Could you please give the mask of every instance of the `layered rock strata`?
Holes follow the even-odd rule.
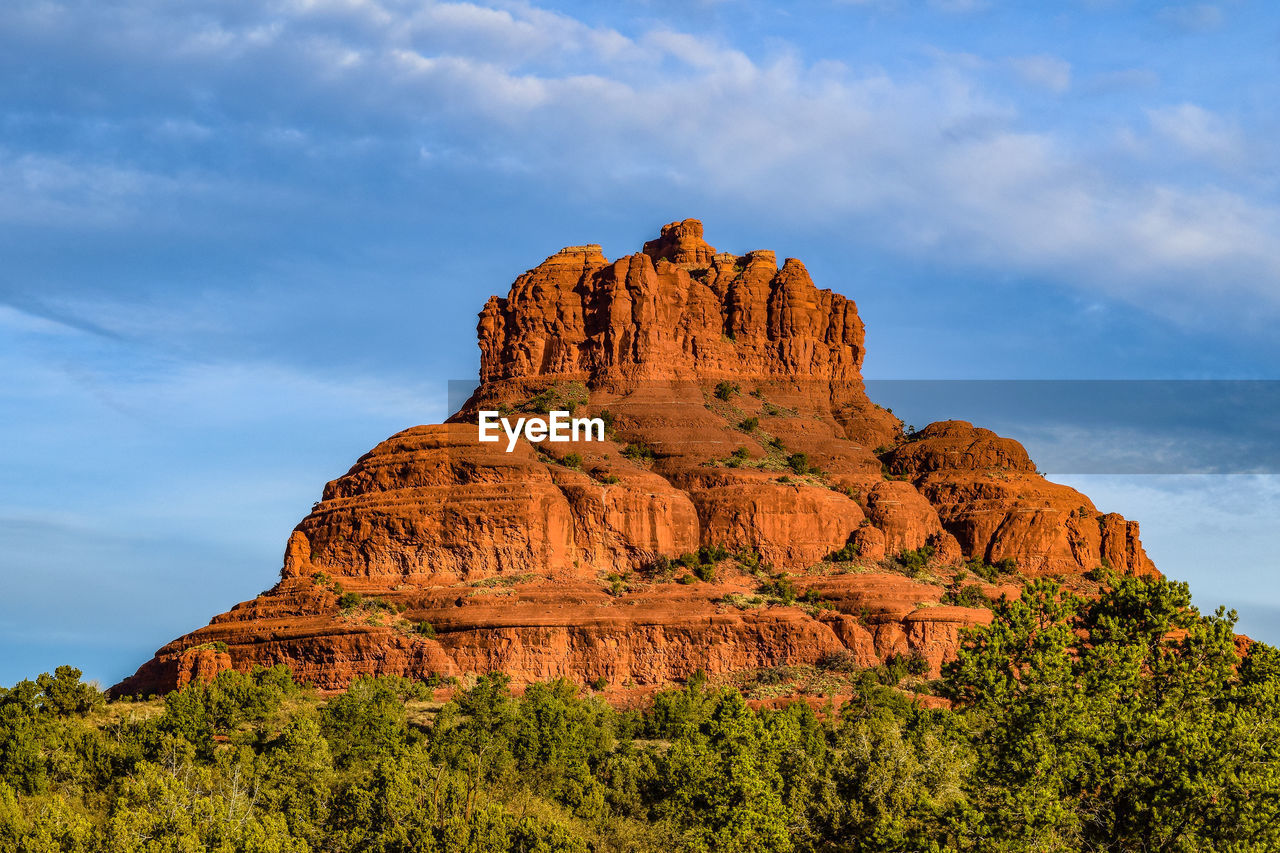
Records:
[[[1085,495],[1041,477],[1019,443],[961,421],[938,422],[908,437],[896,417],[868,400],[861,377],[865,330],[851,299],[815,287],[802,263],[761,250],[738,256],[708,246],[696,219],[668,225],[642,252],[610,262],[596,245],[568,247],[517,278],[506,298],[492,297],[479,315],[480,386],[447,424],[410,428],[382,442],[334,482],[289,537],[279,581],[272,589],[169,644],[116,689],[116,693],[157,693],[224,668],[284,663],[323,689],[337,689],[366,674],[453,675],[503,670],[520,683],[556,677],[635,688],[678,682],[699,669],[712,674],[846,657],[865,667],[901,654],[925,657],[934,673],[955,648],[960,629],[990,618],[986,609],[942,605],[965,560],[1014,560],[1022,576],[1051,574],[1077,580],[1100,564],[1128,573],[1155,573],[1140,544],[1137,524],[1097,510]],[[476,421],[481,409],[534,419],[552,408],[607,421],[607,440],[552,444],[479,442]],[[670,562],[701,547],[736,554],[710,567]],[[904,575],[904,551],[929,561],[914,579]],[[781,576],[808,600],[770,594]]]

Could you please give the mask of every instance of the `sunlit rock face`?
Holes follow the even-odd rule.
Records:
[[[940,604],[963,561],[1013,559],[1024,575],[1052,574],[1075,580],[1101,564],[1129,573],[1154,574],[1133,521],[1098,513],[1085,495],[1042,478],[1020,444],[964,422],[935,423],[908,438],[895,416],[868,400],[861,378],[865,330],[852,299],[814,286],[803,263],[762,250],[734,256],[707,245],[697,219],[669,224],[638,253],[610,262],[596,245],[567,247],[518,277],[505,298],[491,297],[479,315],[480,386],[447,424],[412,427],[380,443],[325,489],[314,509],[289,535],[279,584],[164,647],[115,692],[156,694],[225,669],[282,663],[323,689],[339,689],[363,674],[458,675],[502,670],[520,684],[555,677],[652,689],[702,670],[712,675],[846,655],[863,666],[900,654],[922,655],[934,672],[955,650],[961,628],[990,619],[989,611]],[[487,443],[477,440],[480,410],[534,419],[553,408],[608,422],[604,441]],[[705,545],[745,556],[694,572],[669,561]],[[763,576],[785,572],[808,604],[756,598]],[[932,554],[931,583],[906,577],[889,558],[924,548]]]

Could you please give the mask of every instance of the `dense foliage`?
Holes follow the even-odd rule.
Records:
[[[616,710],[565,681],[534,685],[515,698],[502,675],[486,676],[445,704],[433,702],[427,686],[391,677],[360,680],[344,693],[324,699],[295,684],[284,669],[221,673],[210,685],[193,684],[159,702],[107,702],[69,666],[0,692],[0,851],[248,851],[524,851],[752,851],[1274,851],[1280,839],[1280,653],[1260,643],[1238,652],[1231,614],[1199,615],[1182,583],[1111,577],[1109,591],[1097,600],[1079,600],[1052,582],[1035,581],[1017,601],[996,602],[993,626],[971,633],[940,685],[953,707],[925,709],[885,682],[906,674],[902,668],[868,673],[844,707],[818,713],[803,701],[775,710],[753,710],[738,692],[694,678],[685,689],[659,694],[644,712]]]

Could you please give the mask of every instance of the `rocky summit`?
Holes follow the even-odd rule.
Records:
[[[840,659],[860,668],[905,655],[921,659],[934,674],[954,651],[962,628],[991,619],[982,600],[1016,590],[1024,577],[1053,575],[1086,592],[1099,565],[1120,573],[1157,574],[1139,540],[1137,523],[1099,512],[1084,494],[1042,478],[1021,444],[965,422],[948,420],[908,434],[895,416],[868,399],[863,383],[864,327],[852,299],[814,285],[803,263],[758,250],[737,256],[708,246],[699,221],[669,223],[636,254],[610,261],[597,245],[568,246],[517,278],[506,297],[491,297],[479,315],[480,385],[446,424],[410,427],[376,446],[333,482],[288,538],[278,584],[170,643],[113,691],[118,694],[157,694],[224,669],[283,664],[322,689],[338,689],[367,674],[459,676],[502,670],[518,684],[561,676],[621,696],[684,680],[700,669],[712,677],[749,670]],[[604,441],[487,443],[477,440],[480,411],[535,419],[560,410],[605,421]]]

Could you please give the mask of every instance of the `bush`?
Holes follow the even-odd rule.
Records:
[[[762,594],[778,598],[785,606],[793,605],[797,597],[797,592],[793,582],[788,576],[780,576],[759,587],[758,591]]]
[[[356,605],[367,610],[380,610],[392,613],[398,613],[402,612],[406,609],[405,605],[390,602],[383,598],[375,596],[366,598],[361,602]]]
[[[564,466],[573,469],[580,470],[582,465],[582,459],[580,455],[576,453],[568,453],[559,462]]]
[[[360,593],[352,592],[343,592],[338,599],[338,607],[344,611],[349,611],[361,607],[363,603],[363,597]]]
[[[942,596],[941,603],[958,606],[975,608],[982,607],[987,607],[991,606],[991,600],[978,584],[969,584],[951,588]]]
[[[791,471],[798,475],[815,474],[820,474],[821,470],[815,466],[811,465],[806,454],[802,452],[798,452],[792,454],[787,457],[787,464]]]
[[[749,450],[745,447],[738,447],[731,453],[731,458],[740,462],[748,460],[750,456]]]
[[[860,546],[855,542],[852,533],[847,542],[841,548],[834,551],[824,559],[828,562],[853,562],[860,556]]]
[[[621,452],[623,456],[634,461],[641,462],[652,462],[655,457],[654,451],[648,445],[641,442],[634,442],[626,445]]]
[[[750,416],[743,419],[739,424],[739,429],[748,433],[753,432],[759,426],[759,419],[755,416]]]
[[[616,484],[620,482],[620,478],[616,475],[611,473],[601,475],[597,477],[598,481],[604,484]]]
[[[917,578],[923,575],[935,553],[935,547],[926,544],[915,550],[904,550],[895,558],[895,562],[909,577]]]
[[[1098,566],[1093,569],[1087,571],[1082,575],[1085,579],[1102,584],[1108,584],[1114,579],[1114,573],[1102,566]]]
[[[606,409],[599,411],[598,417],[603,421],[605,432],[606,437],[613,437],[615,430],[616,416],[610,411]]]
[[[775,685],[784,683],[788,681],[790,676],[790,672],[787,667],[782,666],[760,668],[752,674],[753,679],[757,685]]]
[[[524,409],[539,414],[548,414],[552,411],[562,410],[574,413],[578,408],[587,404],[588,400],[588,392],[584,384],[580,382],[571,382],[562,384],[558,383],[538,393],[525,404]]]
[[[908,676],[918,676],[926,674],[929,669],[928,660],[917,654],[911,655],[891,655],[877,668],[876,675],[878,681],[885,686],[892,686],[896,685]]]
[[[436,631],[432,623],[425,621],[418,621],[413,626],[413,632],[418,635],[431,639],[436,637]]]
[[[714,392],[715,397],[723,401],[727,401],[740,392],[740,384],[727,381],[720,381],[717,385]]]
[[[819,660],[818,665],[819,669],[826,671],[844,673],[851,673],[859,670],[855,656],[847,650],[842,650],[829,653]]]
[[[669,576],[674,572],[675,564],[671,559],[663,555],[658,555],[644,567],[644,571],[651,575],[656,575]]]
[[[734,555],[722,545],[717,544],[712,546],[702,546],[695,552],[685,553],[676,558],[676,564],[695,570],[698,566],[711,566],[720,561],[728,559]]]
[[[972,558],[963,565],[965,569],[990,583],[996,582],[1001,575],[1013,575],[1017,573],[1017,564],[1015,558],[1005,557],[991,564],[979,558]]]

